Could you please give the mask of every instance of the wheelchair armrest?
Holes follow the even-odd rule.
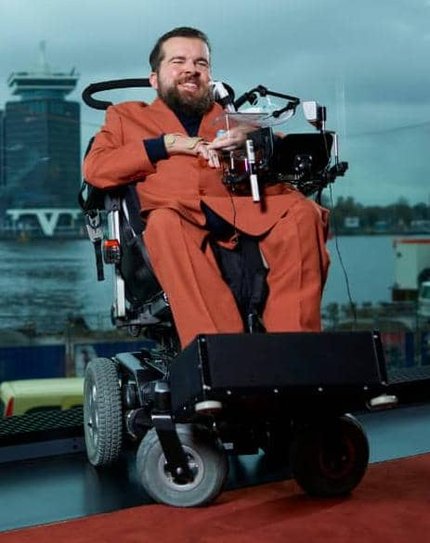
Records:
[[[108,212],[112,210],[112,206],[118,205],[121,200],[127,201],[127,205],[132,208],[135,215],[139,213],[139,204],[133,184],[122,186],[107,190],[98,188],[91,185],[84,179],[78,195],[79,204],[82,210],[86,213],[93,211],[100,211],[104,210]],[[115,205],[111,203],[115,201]]]
[[[89,184],[84,180],[79,191],[78,196],[78,202],[81,208],[84,212],[88,212],[96,210],[103,210],[105,207],[105,201],[106,191],[96,188]]]

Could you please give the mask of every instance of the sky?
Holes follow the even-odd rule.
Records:
[[[77,88],[67,99],[81,101],[81,92],[88,84],[102,80],[149,76],[148,56],[157,37],[176,26],[194,26],[206,32],[212,44],[213,77],[231,84],[238,95],[260,84],[272,90],[297,96],[304,100],[316,100],[327,107],[328,116],[327,127],[338,132],[340,139],[340,158],[349,162],[349,171],[333,185],[333,198],[350,197],[367,205],[384,205],[405,197],[409,203],[430,202],[430,0],[219,0],[213,1],[191,0],[0,0],[0,110],[6,101],[13,99],[7,85],[8,76],[15,71],[31,71],[40,63],[39,43],[46,42],[46,58],[52,70],[68,72],[74,68],[80,75]],[[103,114],[82,104],[82,148],[103,121]],[[104,98],[116,101],[133,99],[152,101],[154,92],[140,89],[114,93]],[[312,131],[298,109],[295,117],[281,128],[286,132]]]

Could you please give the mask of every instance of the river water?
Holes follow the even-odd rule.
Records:
[[[0,328],[18,327],[30,322],[41,323],[47,328],[61,327],[63,322],[70,316],[83,316],[96,326],[108,326],[112,298],[111,267],[105,267],[107,280],[99,283],[96,278],[95,259],[92,244],[86,239],[64,241],[34,241],[23,243],[7,241],[0,241]],[[353,301],[357,303],[389,301],[391,294],[390,288],[394,280],[394,263],[393,236],[354,236],[331,239],[328,244],[332,262],[323,300],[323,305],[334,302],[345,304],[349,302],[347,284],[349,284]]]
[[[390,236],[344,236],[329,240],[328,246],[331,257],[331,265],[323,299],[323,305],[334,302],[342,304],[349,303],[348,290],[348,284],[353,302],[360,304],[371,302],[386,302],[391,300],[391,289],[394,283],[395,271],[395,253],[393,247],[393,242],[396,237]]]

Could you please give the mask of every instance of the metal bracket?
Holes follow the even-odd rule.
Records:
[[[175,424],[172,417],[170,407],[170,388],[168,382],[163,379],[155,383],[154,394],[154,412],[150,415],[166,459],[166,468],[178,484],[184,484],[189,483],[193,481],[193,475],[188,464],[188,460],[177,433]]]
[[[174,479],[179,483],[185,484],[191,482],[194,478],[189,466],[186,455],[179,438],[172,418],[170,414],[161,414],[153,413],[151,416],[152,421],[158,437],[167,462],[166,468],[171,474]]]

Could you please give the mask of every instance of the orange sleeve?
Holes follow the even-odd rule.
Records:
[[[96,135],[90,150],[84,160],[83,169],[85,180],[90,184],[98,188],[107,189],[132,182],[141,181],[149,174],[153,173],[155,169],[146,152],[143,140],[130,141],[124,142],[124,136],[121,115],[116,111],[115,106],[111,106],[107,109],[104,125]]]

